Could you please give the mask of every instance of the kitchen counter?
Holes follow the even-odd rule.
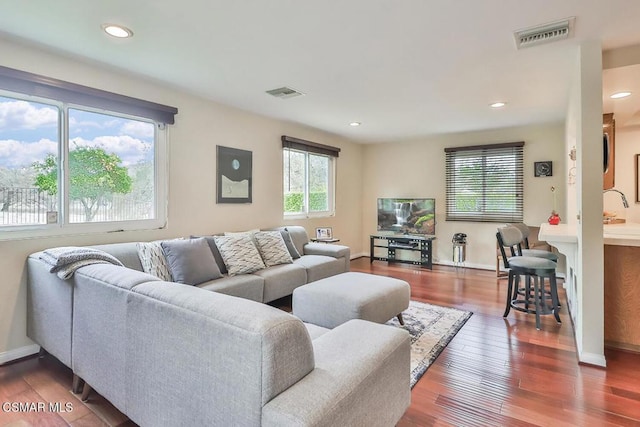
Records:
[[[603,224],[603,236],[605,245],[628,246],[633,246],[640,247],[640,224],[636,223],[624,223],[620,224]],[[553,246],[558,246],[553,242],[561,244],[577,244],[577,232],[576,225],[572,224],[566,224],[550,225],[547,223],[542,223],[540,229],[539,236],[539,240],[547,242]]]
[[[603,229],[604,244],[607,245],[640,247],[640,224],[634,223],[623,223],[621,224],[607,224],[603,225]]]
[[[640,223],[624,223],[620,224],[603,224],[604,260],[604,332],[605,346],[640,352],[640,325],[637,319],[637,311],[640,304],[640,265],[637,260],[640,259]],[[565,255],[567,260],[567,268],[565,285],[569,309],[575,325],[579,324],[580,308],[578,304],[578,294],[577,259],[578,247],[577,230],[575,225],[561,224],[554,226],[545,223],[540,226],[539,240],[544,241],[557,248],[559,252]]]

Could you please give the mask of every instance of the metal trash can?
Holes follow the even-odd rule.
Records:
[[[455,233],[452,238],[453,248],[453,262],[456,266],[464,263],[466,258],[466,241],[467,235],[463,233]]]

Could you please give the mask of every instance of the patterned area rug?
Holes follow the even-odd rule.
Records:
[[[411,389],[417,382],[470,317],[472,312],[414,301],[410,301],[410,306],[403,314],[404,326],[400,325],[396,317],[386,323],[407,329],[411,337]]]

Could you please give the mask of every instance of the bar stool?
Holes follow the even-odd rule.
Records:
[[[540,331],[540,315],[553,314],[557,322],[561,323],[559,315],[559,306],[556,277],[556,263],[548,259],[544,258],[520,255],[521,251],[519,244],[522,240],[522,234],[518,228],[512,226],[500,227],[496,235],[503,258],[505,268],[509,270],[506,306],[503,317],[507,317],[512,308],[519,311],[536,315],[536,328]],[[551,307],[547,303],[547,298],[545,288],[545,278],[549,284],[549,293],[551,301]],[[521,275],[526,277],[525,287],[520,287]],[[504,247],[510,248],[512,256],[508,257]],[[533,281],[533,289],[530,285]]]
[[[523,237],[521,242],[517,245],[517,255],[524,256],[530,256],[548,259],[557,263],[558,255],[548,250],[536,249],[529,249],[529,242],[528,238],[530,234],[530,227],[523,223],[509,223],[505,226],[512,226],[518,228],[522,234]],[[551,300],[551,295],[549,291],[545,290],[546,297]],[[526,290],[523,287],[517,290],[520,295]],[[524,250],[522,247],[524,243]]]
[[[511,223],[505,225],[512,226],[518,228],[522,235],[522,240],[519,244],[520,255],[525,256],[530,256],[543,258],[548,259],[552,261],[557,262],[558,258],[557,254],[553,253],[553,252],[541,249],[530,249],[529,244],[528,238],[530,234],[530,229],[526,224],[522,223]],[[522,248],[522,243],[524,243],[524,248]]]

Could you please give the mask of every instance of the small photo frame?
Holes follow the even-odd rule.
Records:
[[[329,240],[333,238],[332,229],[331,227],[320,227],[316,228],[316,239],[319,240]]]

